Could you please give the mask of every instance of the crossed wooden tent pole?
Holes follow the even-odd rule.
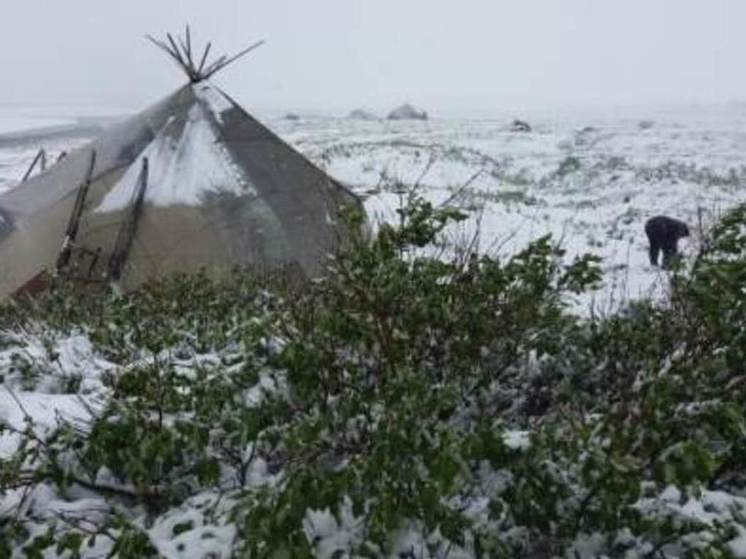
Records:
[[[218,58],[208,65],[207,61],[213,44],[208,42],[197,65],[192,45],[190,28],[187,24],[184,37],[175,37],[170,33],[166,34],[167,42],[157,39],[150,35],[145,35],[149,41],[168,54],[171,59],[184,71],[192,83],[198,83],[208,79],[226,67],[264,44],[264,40],[258,41],[233,56],[223,55]]]

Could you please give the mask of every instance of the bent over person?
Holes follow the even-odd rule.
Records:
[[[654,266],[658,266],[659,253],[663,252],[662,268],[667,269],[670,267],[678,253],[677,243],[680,238],[689,236],[689,230],[687,225],[682,221],[669,217],[660,215],[649,219],[645,225],[645,232],[648,238],[650,246],[649,251],[650,263]]]

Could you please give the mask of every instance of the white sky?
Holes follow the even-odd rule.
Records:
[[[706,103],[745,99],[746,0],[0,0],[0,104],[101,106],[136,109],[164,95],[185,81],[176,68],[141,37],[146,33],[162,36],[167,31],[179,31],[189,21],[197,40],[212,39],[214,52],[234,52],[262,37],[268,44],[222,73],[216,81],[249,109],[272,110],[296,109],[345,111],[361,106],[380,110],[408,100],[429,110],[481,110],[593,105]]]

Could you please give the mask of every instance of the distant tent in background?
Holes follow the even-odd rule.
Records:
[[[528,122],[518,119],[514,119],[511,125],[510,130],[513,132],[531,132],[532,128]]]
[[[43,278],[61,275],[85,281],[117,281],[124,289],[135,287],[147,279],[203,269],[217,275],[240,265],[264,270],[293,270],[308,278],[323,273],[325,259],[345,235],[338,218],[343,205],[361,207],[360,200],[249,115],[227,95],[205,80],[262,43],[257,43],[232,58],[223,57],[208,65],[209,44],[197,63],[188,30],[179,46],[170,34],[167,44],[148,37],[170,56],[188,76],[189,83],[145,111],[112,127],[97,139],[0,197],[0,297],[37,287]]]
[[[388,116],[388,120],[428,120],[428,113],[425,111],[417,108],[408,103],[398,107],[390,112]]]
[[[347,118],[351,120],[359,120],[374,121],[380,119],[376,115],[370,112],[363,109],[355,109],[348,114]]]

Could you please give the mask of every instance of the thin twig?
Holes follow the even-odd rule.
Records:
[[[33,417],[27,411],[20,400],[13,391],[7,384],[2,385],[16,403],[24,415],[24,419],[33,421]]]
[[[481,169],[476,172],[460,187],[448,198],[438,206],[442,208],[449,205],[455,200],[483,174],[484,170]]]
[[[435,156],[431,153],[428,162],[425,166],[421,174],[415,182],[413,186],[417,187],[421,186],[422,182],[434,165],[435,161]]]

